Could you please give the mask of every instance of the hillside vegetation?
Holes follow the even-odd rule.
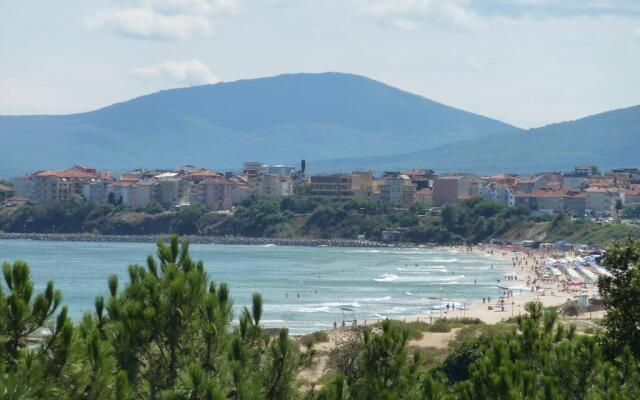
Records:
[[[155,203],[140,211],[121,206],[88,204],[78,199],[49,206],[37,205],[0,209],[0,231],[22,233],[93,233],[109,235],[127,235],[176,233],[186,235],[219,236],[227,235],[253,237],[294,238],[352,239],[364,234],[368,239],[379,240],[383,230],[398,230],[398,239],[403,242],[448,244],[465,242],[474,243],[496,239],[554,241],[558,240],[603,246],[629,236],[636,237],[640,236],[640,227],[621,223],[598,224],[589,220],[573,220],[565,216],[531,219],[525,209],[507,208],[497,203],[476,199],[465,201],[443,208],[440,215],[432,215],[419,203],[408,210],[391,209],[378,201],[352,201],[341,203],[317,202],[305,197],[290,197],[279,199],[253,197],[247,200],[232,213],[211,212],[198,205],[183,208],[178,211],[167,211]]]

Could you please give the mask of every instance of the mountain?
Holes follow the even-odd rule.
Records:
[[[628,108],[611,111],[580,119],[528,130],[495,135],[443,145],[431,149],[396,155],[325,160],[309,164],[319,170],[342,169],[347,170],[365,168],[379,171],[392,169],[413,168],[431,168],[440,171],[469,171],[481,173],[511,172],[516,173],[529,173],[544,170],[568,170],[577,165],[594,164],[603,169],[619,167],[640,167],[640,105]]]
[[[41,168],[61,168],[76,164],[92,165],[99,168],[124,169],[141,166],[156,167],[175,167],[186,163],[215,168],[238,168],[244,160],[257,160],[267,162],[295,162],[300,159],[321,159],[399,154],[502,133],[511,133],[520,129],[498,121],[450,107],[361,76],[339,73],[295,74],[162,91],[87,113],[57,116],[0,116],[0,148],[7,149],[0,160],[0,176],[10,176]]]

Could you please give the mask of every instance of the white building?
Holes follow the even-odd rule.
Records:
[[[285,176],[290,176],[296,169],[295,167],[281,164],[277,165],[263,165],[259,171],[263,174],[271,174]]]
[[[482,188],[480,194],[483,199],[495,201],[504,205],[508,207],[514,207],[515,205],[516,195],[513,189],[506,185],[495,182],[491,182]]]
[[[293,183],[291,177],[272,174],[263,174],[256,176],[250,178],[250,183],[256,194],[258,195],[270,197],[281,197],[293,195]]]
[[[232,209],[232,195],[233,183],[223,178],[210,178],[200,183],[199,186],[203,188],[204,198],[204,203],[208,208],[219,211]]]
[[[587,212],[597,217],[604,217],[615,216],[617,213],[617,206],[625,204],[625,195],[624,190],[616,187],[590,187],[585,190],[586,194],[586,203],[585,207]]]
[[[380,200],[388,204],[393,207],[401,207],[408,208],[415,203],[416,193],[416,186],[407,175],[401,174],[394,174],[384,178],[384,184],[380,186]]]

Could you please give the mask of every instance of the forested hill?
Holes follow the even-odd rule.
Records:
[[[403,154],[377,157],[354,158],[324,161],[316,164],[316,168],[329,170],[333,168],[346,169],[368,168],[381,171],[387,169],[409,168],[422,165],[441,171],[470,171],[478,173],[496,173],[500,172],[531,173],[540,171],[569,170],[578,165],[597,165],[602,169],[621,167],[637,167],[640,162],[640,106],[636,106],[602,113],[573,121],[554,124],[539,128],[496,135],[442,145],[436,148]]]
[[[363,233],[369,240],[380,240],[382,230],[397,230],[401,242],[452,244],[485,242],[495,238],[546,241],[568,240],[572,242],[605,246],[629,236],[640,237],[640,226],[623,223],[599,224],[586,219],[573,221],[564,215],[531,218],[525,209],[508,208],[496,203],[477,198],[445,207],[440,215],[429,215],[426,208],[418,202],[409,210],[395,210],[382,203],[368,200],[325,204],[306,198],[287,197],[280,199],[252,197],[239,206],[233,215],[210,212],[200,205],[185,207],[177,211],[167,211],[154,202],[145,209],[135,210],[122,205],[94,205],[81,201],[63,202],[51,205],[29,205],[17,208],[0,208],[0,232],[17,233],[91,233],[107,235],[154,235],[174,233],[189,235],[221,237],[225,236],[298,239],[354,239]],[[640,212],[639,207],[627,211]]]
[[[99,168],[124,169],[136,167],[173,167],[177,165],[192,164],[215,168],[238,167],[243,160],[260,160],[266,162],[293,162],[303,158],[316,160],[340,157],[356,157],[402,153],[432,148],[444,144],[519,130],[511,125],[450,107],[361,76],[339,73],[295,74],[162,91],[87,113],[59,116],[0,116],[0,148],[8,149],[0,160],[0,176],[9,177],[39,168],[61,168],[77,164],[88,164]]]

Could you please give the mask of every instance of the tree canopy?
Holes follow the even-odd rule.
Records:
[[[202,262],[191,260],[188,243],[173,236],[168,243],[158,241],[156,257],[149,256],[145,264],[128,266],[128,281],[123,286],[115,275],[107,280],[108,295],[95,297],[95,310],[76,323],[68,319],[61,292],[49,281],[41,292],[36,294],[27,263],[20,261],[3,264],[4,283],[0,287],[0,399],[169,399],[173,400],[228,399],[390,400],[553,399],[640,399],[638,319],[640,244],[633,240],[610,249],[603,263],[612,274],[598,285],[608,312],[602,323],[602,331],[594,334],[579,333],[574,325],[561,324],[555,310],[536,302],[526,304],[526,314],[499,330],[490,330],[455,344],[441,362],[429,367],[422,353],[409,345],[410,332],[405,325],[386,320],[379,326],[349,331],[352,337],[335,350],[340,356],[334,373],[326,378],[320,389],[301,387],[298,372],[312,364],[315,353],[313,339],[301,344],[289,337],[286,328],[271,332],[262,327],[263,297],[255,292],[250,305],[235,315],[228,285],[210,280]]]

